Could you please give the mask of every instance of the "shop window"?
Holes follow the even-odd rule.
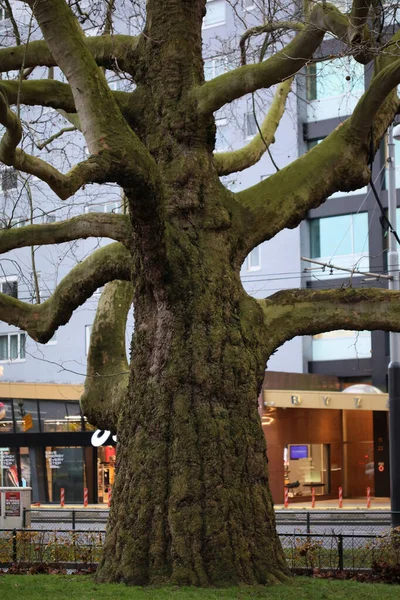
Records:
[[[83,491],[87,484],[87,478],[84,457],[84,447],[46,447],[45,454],[49,502],[59,502],[61,489],[63,487],[65,491],[65,499],[66,503],[83,502]]]
[[[25,432],[34,433],[40,431],[39,427],[38,408],[36,400],[15,399],[13,400],[14,408],[14,413],[16,428],[16,432]]]
[[[14,333],[12,334],[6,334],[0,335],[0,361],[12,361],[25,360],[25,351],[26,333]]]
[[[9,400],[0,400],[0,433],[10,433],[14,432],[13,419],[11,401]],[[0,445],[1,447],[1,442]]]
[[[66,402],[66,406],[67,412],[66,418],[68,419],[69,427],[69,431],[82,431],[82,417],[79,402]]]
[[[8,448],[0,448],[0,487],[18,487],[19,484],[17,467],[16,452],[14,449]]]
[[[225,24],[225,17],[226,5],[225,0],[207,0],[206,9],[206,14],[203,20],[203,28],[208,28],[217,26]]]
[[[313,487],[315,490],[316,495],[330,494],[330,446],[327,444],[290,444],[284,448],[284,485],[288,487],[289,492],[289,496],[310,496]]]
[[[76,416],[76,411],[79,410],[79,403],[48,401],[40,401],[39,406],[40,410],[41,430],[42,432],[79,431],[81,430],[81,421],[77,421]],[[78,407],[77,409],[71,407],[72,404]]]
[[[111,490],[114,483],[115,473],[116,449],[112,446],[100,446],[98,449],[98,503],[107,503],[108,501]]]

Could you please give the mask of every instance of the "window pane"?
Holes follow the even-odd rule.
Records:
[[[225,0],[209,0],[206,5],[206,15],[204,18],[203,24],[205,27],[214,26],[225,22]]]
[[[40,411],[41,427],[43,432],[52,432],[69,431],[69,421],[65,402],[61,401],[40,401]]]
[[[8,358],[8,336],[6,335],[1,335],[0,338],[0,360],[7,360]]]
[[[66,402],[67,414],[69,426],[69,431],[82,431],[82,420],[79,402]]]
[[[330,61],[318,62],[316,65],[315,77],[316,81],[315,88],[311,88],[307,96],[309,100],[326,98],[339,96],[348,93],[358,93],[364,91],[364,67],[350,57],[344,57]],[[310,70],[311,80],[313,75]]]
[[[256,135],[258,131],[255,116],[253,112],[248,112],[246,115],[246,136],[252,136]]]
[[[14,412],[16,424],[16,432],[28,432],[30,433],[39,432],[39,423],[37,405],[37,400],[15,399],[13,400],[14,406]],[[30,423],[29,415],[32,418]]]
[[[0,433],[11,433],[14,431],[12,413],[11,400],[0,400]],[[4,445],[0,443],[0,446]]]
[[[261,248],[257,247],[251,251],[249,255],[249,268],[251,269],[260,268],[260,249]]]
[[[16,281],[6,281],[2,283],[2,292],[15,298],[18,298],[18,282]]]
[[[316,258],[321,256],[320,243],[320,219],[315,219],[310,222],[310,248],[311,258]]]
[[[27,334],[23,333],[21,334],[20,335],[20,353],[19,355],[20,359],[25,359],[26,357],[25,347],[26,345],[26,335]]]
[[[13,360],[19,358],[18,353],[18,334],[14,334],[16,335],[10,335],[10,359]]]
[[[320,257],[331,257],[337,254],[340,255],[349,254],[353,254],[352,241],[352,215],[344,215],[320,219]]]
[[[2,171],[2,189],[3,191],[7,191],[18,188],[17,187],[17,171],[12,168],[10,169],[6,169]]]
[[[367,213],[360,213],[353,216],[354,243],[354,253],[358,254],[363,253],[369,253],[368,232],[368,217]]]

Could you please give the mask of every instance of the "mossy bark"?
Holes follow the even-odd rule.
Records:
[[[260,425],[257,398],[265,366],[265,345],[258,332],[262,312],[255,302],[244,294],[238,278],[229,274],[229,269],[220,270],[225,261],[197,241],[192,248],[197,257],[196,276],[191,276],[182,269],[158,296],[164,300],[155,302],[153,293],[137,299],[135,312],[136,328],[132,349],[132,370],[128,396],[122,406],[118,427],[117,473],[105,547],[96,577],[98,581],[121,581],[131,584],[229,585],[243,583],[264,583],[286,577],[287,567],[276,532],[272,500],[269,490],[265,440]],[[216,272],[209,278],[212,263]],[[183,249],[175,246],[177,255]],[[219,255],[226,254],[220,246]]]

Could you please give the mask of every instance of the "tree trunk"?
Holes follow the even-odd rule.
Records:
[[[258,412],[257,394],[262,380],[265,363],[264,346],[257,331],[258,311],[253,300],[244,294],[239,279],[230,275],[209,280],[198,273],[196,278],[187,277],[182,268],[180,272],[180,289],[173,285],[163,292],[148,294],[144,302],[142,289],[135,306],[135,330],[130,388],[118,426],[117,472],[105,548],[97,574],[98,581],[123,581],[130,584],[157,584],[168,582],[183,585],[222,585],[263,583],[285,577],[287,568],[276,532],[272,500],[268,486],[266,446]],[[184,294],[190,278],[191,295]],[[202,271],[208,270],[205,255]],[[160,304],[153,296],[164,299]]]

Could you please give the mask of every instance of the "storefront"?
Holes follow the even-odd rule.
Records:
[[[389,496],[389,466],[387,424],[387,394],[347,394],[343,392],[334,392],[263,390],[262,424],[266,439],[269,462],[269,481],[275,503],[283,503],[284,488],[287,487],[292,502],[310,500],[312,487],[319,498],[338,498],[338,488],[342,487],[344,496],[350,498],[365,498],[367,486],[371,489],[371,495]]]
[[[82,390],[76,386],[56,385],[0,384],[0,486],[25,486],[32,487],[32,502],[37,503],[60,503],[60,489],[65,489],[65,503],[83,503],[84,488],[88,489],[89,503],[106,503],[115,478],[115,444],[110,436],[106,441],[107,445],[97,447],[92,445],[93,428],[88,424],[81,413],[78,399]]]

